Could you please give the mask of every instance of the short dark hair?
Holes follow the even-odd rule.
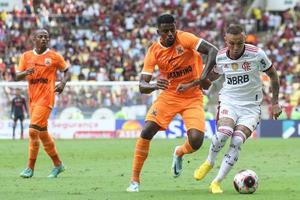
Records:
[[[238,24],[230,24],[227,29],[226,32],[226,33],[231,34],[235,34],[233,35],[238,34],[245,32],[244,31],[244,30],[242,26]]]
[[[173,23],[175,22],[175,18],[170,14],[162,14],[164,15],[160,15],[157,20],[157,24],[158,26],[164,23]]]

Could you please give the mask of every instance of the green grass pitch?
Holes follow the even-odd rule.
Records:
[[[242,148],[240,159],[223,183],[224,195],[213,195],[208,192],[208,185],[216,174],[224,152],[222,152],[215,167],[202,182],[195,181],[192,176],[195,168],[205,160],[209,145],[208,139],[199,151],[191,155],[184,156],[184,170],[182,176],[176,179],[172,178],[170,170],[173,150],[176,145],[183,143],[184,139],[165,140],[157,139],[152,141],[150,153],[144,167],[142,175],[142,182],[139,193],[129,193],[125,192],[131,173],[132,159],[135,143],[134,139],[101,139],[97,140],[60,140],[55,142],[66,167],[66,171],[56,179],[51,179],[46,178],[52,167],[52,163],[41,147],[35,171],[34,177],[30,179],[23,179],[18,176],[26,165],[28,141],[16,141],[0,140],[0,200],[14,199],[21,200],[47,199],[64,200],[87,199],[109,200],[113,199],[118,200],[126,199],[154,200],[158,199],[165,200],[190,200],[194,199],[211,200],[242,200],[246,199],[261,200],[295,200],[300,199],[300,139],[266,139],[248,140]],[[251,195],[241,195],[235,192],[232,182],[234,174],[238,171],[247,168],[256,171],[260,179],[258,191]]]

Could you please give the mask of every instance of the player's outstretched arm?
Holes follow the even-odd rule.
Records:
[[[144,94],[148,94],[154,91],[159,89],[164,90],[168,88],[169,82],[167,79],[163,79],[163,78],[158,79],[156,83],[150,83],[152,77],[151,75],[143,74],[142,73],[139,83],[139,88],[140,92]]]
[[[216,63],[216,58],[218,51],[218,50],[215,46],[208,42],[209,41],[202,40],[197,50],[198,52],[202,54],[206,54],[207,55],[206,64],[205,62],[205,67],[203,70],[200,80],[204,80],[206,79],[208,75],[214,67]]]
[[[15,73],[17,74],[16,75],[15,80],[18,81],[22,80],[27,76],[34,73],[34,69],[32,68],[28,69],[24,71]]]
[[[276,69],[272,66],[266,71],[265,72],[269,77],[271,81],[272,95],[272,114],[274,119],[277,119],[281,113],[282,111],[282,110],[278,102],[279,88],[280,87],[278,75]]]
[[[68,69],[67,69],[63,72],[64,74],[63,78],[60,83],[56,85],[55,89],[55,93],[56,92],[59,94],[61,94],[64,89],[66,84],[70,78],[71,76],[69,72],[68,73]]]

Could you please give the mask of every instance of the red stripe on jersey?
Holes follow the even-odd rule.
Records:
[[[246,51],[251,52],[257,53],[258,51],[259,50],[254,50],[246,49]]]
[[[258,51],[258,48],[254,46],[249,46],[247,44],[245,49],[249,51],[256,52]]]
[[[218,55],[225,53],[228,49],[229,48],[224,48],[220,50],[219,49]]]

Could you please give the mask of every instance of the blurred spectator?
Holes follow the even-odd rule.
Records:
[[[259,8],[253,8],[251,17],[246,17],[244,8],[248,8],[252,1],[224,0],[220,1],[208,0],[147,1],[143,0],[137,1],[128,0],[118,1],[97,0],[81,1],[71,0],[61,1],[57,0],[35,1],[40,3],[32,5],[32,1],[24,0],[23,11],[17,8],[10,12],[0,12],[0,80],[12,81],[14,77],[14,68],[18,63],[20,53],[33,47],[30,38],[32,31],[38,28],[48,28],[51,37],[50,46],[60,52],[71,66],[72,81],[129,81],[138,80],[146,51],[152,41],[157,40],[156,27],[156,19],[158,15],[167,11],[177,16],[177,27],[195,34],[206,39],[220,48],[224,46],[223,38],[225,27],[231,23],[239,23],[243,24],[248,35],[247,42],[257,45],[265,50],[280,74],[281,87],[280,92],[280,101],[285,105],[296,106],[299,98],[300,66],[300,7],[297,3],[296,8],[281,12],[272,12]],[[114,105],[114,95],[101,95],[102,103],[106,105]],[[268,81],[264,81],[265,94],[271,93]],[[94,100],[90,100],[87,104],[94,105]],[[264,104],[268,103],[266,96]],[[92,95],[92,99],[99,98]],[[290,117],[289,110],[286,115]],[[287,96],[291,96],[288,100]]]

